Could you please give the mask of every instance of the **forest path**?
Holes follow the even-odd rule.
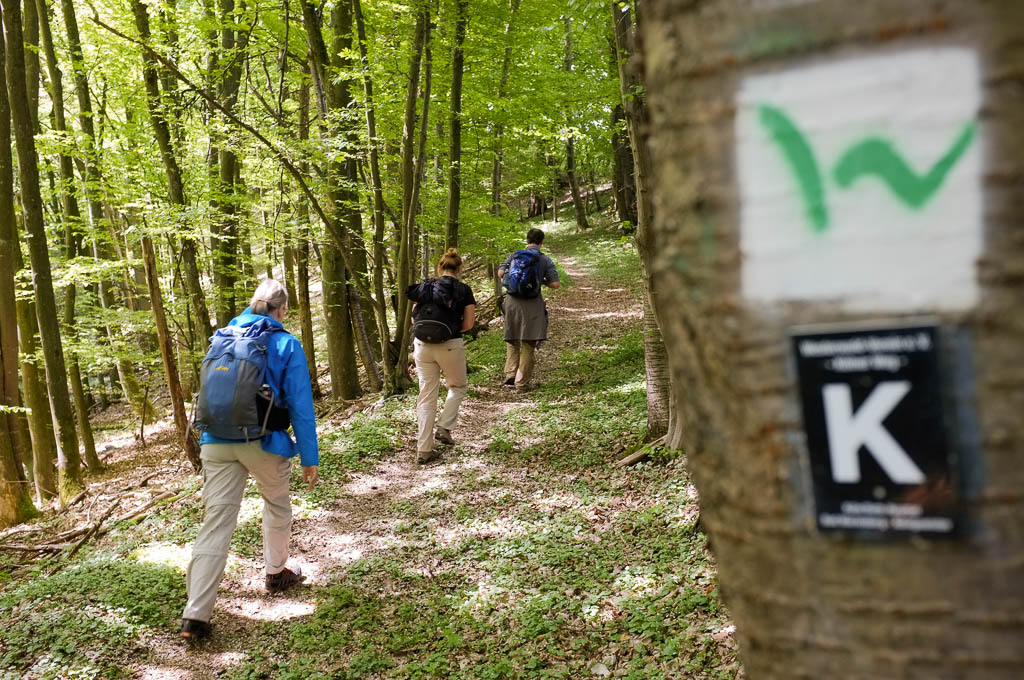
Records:
[[[486,503],[489,497],[500,497],[506,506],[512,499],[507,492],[514,489],[515,499],[528,499],[546,488],[547,476],[526,465],[496,468],[487,458],[493,426],[514,409],[531,407],[531,393],[521,394],[492,380],[474,385],[460,409],[455,449],[448,448],[440,461],[425,466],[416,464],[414,440],[365,473],[357,473],[344,485],[340,497],[324,509],[294,521],[291,562],[301,566],[306,577],[304,585],[282,594],[268,595],[262,589],[263,574],[259,560],[233,560],[222,583],[213,619],[215,635],[200,645],[186,645],[175,636],[155,636],[149,643],[151,657],[136,670],[145,679],[198,678],[219,678],[259,647],[267,626],[309,617],[326,591],[342,582],[344,570],[357,561],[398,550],[408,570],[428,576],[445,569],[433,552],[404,537],[400,527],[410,508],[441,495],[449,508]],[[627,287],[601,287],[591,276],[585,263],[552,250],[551,254],[570,278],[559,292],[545,290],[550,318],[549,340],[538,350],[535,382],[544,383],[564,351],[588,347],[597,339],[618,336],[640,323],[643,308]],[[449,544],[466,532],[452,512],[444,512],[433,525],[433,532]],[[481,495],[473,480],[499,480],[500,493],[493,486]],[[503,329],[498,322],[487,333],[500,335]]]

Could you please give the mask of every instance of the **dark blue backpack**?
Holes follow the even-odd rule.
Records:
[[[540,294],[541,284],[539,269],[540,252],[533,250],[524,249],[515,251],[512,255],[509,266],[503,277],[503,284],[511,296],[521,298],[535,298]]]
[[[275,405],[273,391],[267,383],[268,345],[273,333],[284,330],[267,320],[260,320],[247,327],[230,326],[217,330],[211,339],[211,346],[202,363],[200,378],[201,384],[194,424],[195,429],[221,439],[246,441],[262,437],[267,431],[288,429],[288,410]]]

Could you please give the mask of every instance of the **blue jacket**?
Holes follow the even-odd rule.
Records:
[[[272,334],[268,347],[273,348],[268,352],[267,371],[267,382],[273,390],[276,400],[283,400],[288,409],[293,431],[297,441],[293,441],[287,431],[273,431],[263,437],[261,442],[262,450],[291,459],[298,452],[302,466],[319,465],[318,445],[310,377],[303,348],[297,338],[285,331]],[[232,326],[246,327],[261,319],[269,319],[272,324],[283,329],[279,322],[269,317],[253,314],[248,308],[228,324]],[[219,439],[204,432],[199,443],[239,443],[236,441]]]

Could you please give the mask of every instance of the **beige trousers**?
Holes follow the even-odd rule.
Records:
[[[504,372],[506,379],[514,379],[516,388],[523,388],[528,386],[533,374],[537,341],[521,340],[506,341],[506,362]]]
[[[245,443],[229,444],[204,444],[201,449],[204,482],[202,494],[205,508],[205,519],[193,547],[191,560],[186,573],[188,601],[182,617],[202,621],[209,621],[225,566],[233,532],[235,528],[248,475],[252,474],[258,484],[264,503],[262,521],[265,565],[267,574],[279,573],[285,566],[288,556],[292,515],[289,495],[290,459],[262,451],[259,439]]]
[[[434,446],[434,425],[449,430],[454,429],[458,414],[458,409],[466,394],[467,388],[467,369],[464,345],[461,337],[443,343],[433,344],[414,339],[414,355],[420,391],[417,406],[418,433],[417,452],[430,452]],[[448,392],[440,417],[436,417],[440,378],[443,373]]]

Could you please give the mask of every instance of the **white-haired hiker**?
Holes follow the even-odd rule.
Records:
[[[318,480],[318,447],[310,377],[302,345],[282,325],[289,305],[285,286],[270,278],[258,286],[247,309],[212,337],[211,349],[203,363],[201,395],[197,406],[196,429],[202,430],[201,449],[205,518],[193,548],[187,572],[188,602],[183,614],[181,636],[190,640],[209,636],[211,616],[249,474],[256,480],[264,502],[262,521],[267,592],[278,592],[302,581],[299,568],[287,568],[292,517],[289,493],[291,458],[299,454],[305,482],[311,490]],[[286,431],[290,424],[296,440]]]

